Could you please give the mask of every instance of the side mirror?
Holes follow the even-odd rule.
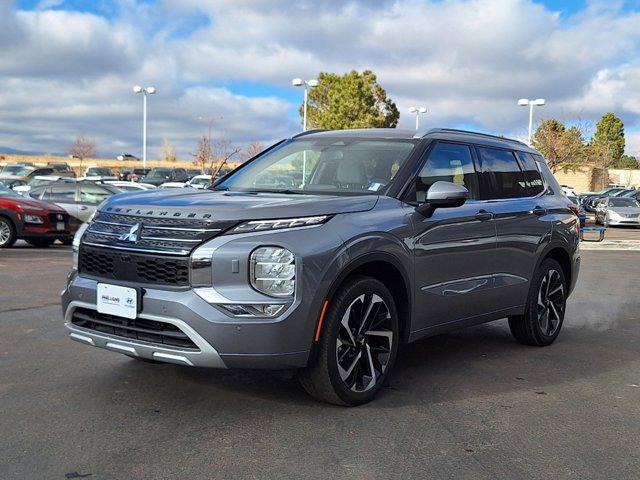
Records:
[[[430,217],[437,208],[450,208],[462,206],[468,198],[469,192],[465,187],[454,183],[442,181],[436,181],[429,189],[426,196],[426,201],[417,207],[416,211],[426,217]]]

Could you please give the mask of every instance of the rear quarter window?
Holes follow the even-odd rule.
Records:
[[[543,192],[544,188],[544,183],[540,172],[532,155],[526,152],[517,151],[517,154],[521,164],[523,172],[526,191],[527,189],[527,196],[536,196]]]

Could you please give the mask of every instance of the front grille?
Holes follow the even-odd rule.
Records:
[[[189,284],[189,258],[152,255],[91,247],[83,244],[80,249],[78,269],[79,273],[101,278],[128,282],[177,286],[185,286]]]
[[[141,341],[167,347],[176,347],[187,349],[199,350],[195,343],[179,328],[173,324],[140,318],[131,319],[100,313],[94,310],[82,308],[78,308],[74,312],[71,319],[71,323],[82,328],[119,337]]]
[[[145,217],[104,212],[98,212],[95,218],[83,236],[83,242],[96,246],[115,247],[119,249],[136,250],[171,255],[189,255],[191,251],[201,243],[214,237],[230,227],[237,222],[217,222],[213,220],[189,219],[166,217]]]

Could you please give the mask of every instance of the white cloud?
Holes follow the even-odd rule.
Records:
[[[235,94],[223,85],[241,82],[286,88],[293,76],[313,77],[317,72],[372,68],[403,114],[400,125],[410,127],[414,119],[404,113],[410,104],[427,104],[426,126],[476,125],[483,130],[510,135],[523,135],[527,114],[514,103],[520,97],[546,97],[549,103],[535,115],[597,119],[603,112],[614,111],[624,118],[630,138],[640,127],[640,101],[637,96],[640,85],[640,13],[594,1],[582,12],[566,18],[530,0],[368,1],[332,1],[161,0],[156,6],[125,0],[114,17],[57,10],[26,11],[19,11],[4,0],[0,10],[0,145],[29,149],[62,150],[79,130],[95,135],[108,153],[138,148],[140,99],[129,91],[133,83],[154,84],[160,91],[150,102],[151,143],[158,145],[166,134],[185,156],[205,127],[196,118],[201,115],[222,115],[225,132],[237,142],[274,139],[296,131],[295,105],[269,95],[250,97]],[[192,24],[201,25],[189,32],[185,27]],[[207,20],[195,24],[194,17]]]

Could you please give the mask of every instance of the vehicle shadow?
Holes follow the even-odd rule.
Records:
[[[611,330],[605,332],[583,326],[566,327],[552,346],[541,348],[520,345],[511,337],[506,320],[499,321],[429,338],[404,346],[399,353],[394,371],[372,406],[380,408],[456,401],[527,390],[538,393],[554,385],[569,383],[601,374],[637,358],[638,351],[621,351],[619,339]],[[175,365],[150,365],[133,361],[122,367],[133,377],[152,375],[146,382],[173,383],[174,390],[164,390],[164,395],[180,395],[181,389],[197,387],[213,400],[217,397],[216,407],[236,411],[249,399],[272,402],[283,405],[322,408],[328,407],[311,399],[297,382],[294,372],[275,372],[255,370],[217,370],[183,367]]]

